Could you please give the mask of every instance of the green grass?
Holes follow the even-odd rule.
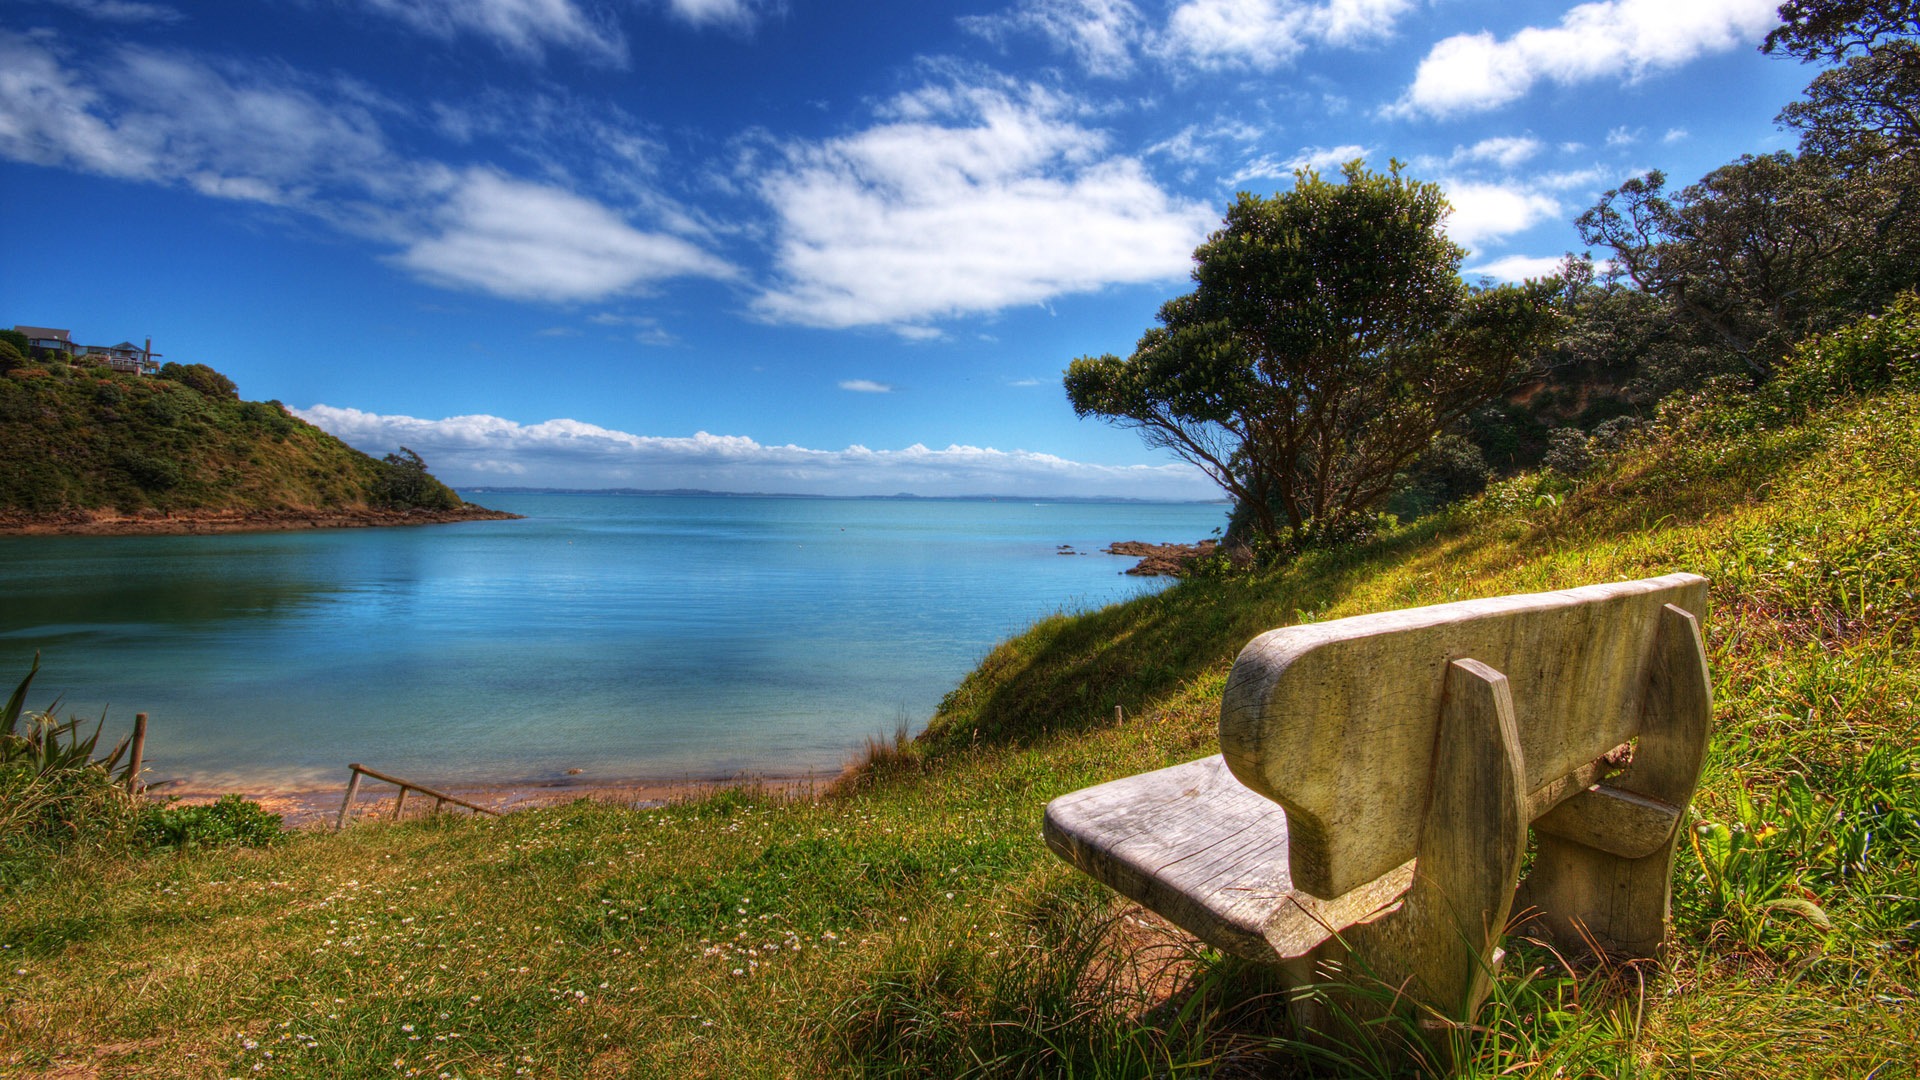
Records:
[[[824,799],[792,802],[754,791],[638,812],[587,804],[487,818],[370,824],[250,850],[192,850],[160,857],[81,852],[0,903],[0,1072],[130,1076],[959,1076],[1390,1075],[1407,1067],[1357,1041],[1331,1047],[1293,1041],[1279,989],[1263,971],[1206,950],[1054,860],[1037,837],[1044,801],[1076,787],[1211,753],[1217,696],[1237,649],[1275,624],[1692,569],[1713,580],[1706,630],[1717,700],[1714,745],[1675,871],[1673,949],[1666,966],[1581,967],[1517,939],[1476,1029],[1454,1035],[1462,1076],[1914,1076],[1920,1017],[1920,394],[1898,390],[1765,429],[1680,420],[1580,485],[1526,476],[1457,511],[1248,580],[1195,581],[1115,609],[1050,618],[997,648],[949,697],[922,741],[877,740],[871,767]]]

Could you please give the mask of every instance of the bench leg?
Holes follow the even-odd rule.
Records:
[[[1414,880],[1398,911],[1343,933],[1352,974],[1372,977],[1425,1003],[1449,1020],[1468,1021],[1487,994],[1499,942],[1512,907],[1527,833],[1525,776],[1510,691],[1505,675],[1471,659],[1454,661],[1447,670],[1446,692],[1434,755],[1429,805],[1419,842]]]
[[[1672,864],[1679,833],[1685,826],[1683,812],[1670,835],[1649,854],[1635,858],[1610,853],[1537,829],[1535,862],[1517,902],[1536,913],[1533,922],[1564,952],[1577,956],[1597,952],[1623,959],[1656,957],[1666,938],[1669,922]],[[1622,775],[1606,782],[1611,788],[1654,799],[1683,811],[1693,796],[1704,760],[1711,722],[1711,689],[1697,623],[1692,614],[1668,604],[1661,616],[1640,734],[1632,763]]]

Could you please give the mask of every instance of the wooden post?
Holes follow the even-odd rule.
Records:
[[[1121,705],[1116,704],[1114,712],[1116,725],[1124,723],[1124,712]]]
[[[350,764],[351,773],[349,783],[336,826],[336,831],[340,831],[348,821],[350,812],[361,778],[361,767],[357,764]]]
[[[136,713],[127,778],[127,792],[131,795],[138,791],[148,719],[148,713]]]
[[[399,787],[395,805],[392,816],[397,822],[401,817],[409,789],[405,784]]]
[[[1486,994],[1518,880],[1528,832],[1524,765],[1508,681],[1503,674],[1473,659],[1462,659],[1448,665],[1439,731],[1434,750],[1430,799],[1419,839],[1415,877],[1397,913],[1346,932],[1354,956],[1371,975],[1397,985],[1410,980],[1410,990],[1448,1019],[1469,1023]]]

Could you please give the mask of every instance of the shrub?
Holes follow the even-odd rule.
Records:
[[[238,400],[237,386],[232,380],[205,364],[180,364],[169,362],[160,369],[160,377],[179,382],[208,398],[218,400],[223,399]]]
[[[1587,472],[1593,464],[1593,456],[1587,434],[1574,427],[1557,427],[1550,432],[1548,438],[1548,449],[1542,464],[1565,476],[1577,478]]]
[[[210,804],[188,805],[166,805],[148,804],[139,815],[136,833],[142,845],[152,849],[185,849],[231,845],[255,847],[270,845],[283,836],[282,817],[266,811],[258,804],[231,793]]]

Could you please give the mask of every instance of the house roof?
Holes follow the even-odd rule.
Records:
[[[12,329],[33,339],[51,339],[63,341],[69,341],[70,330],[62,329],[17,325]]]

